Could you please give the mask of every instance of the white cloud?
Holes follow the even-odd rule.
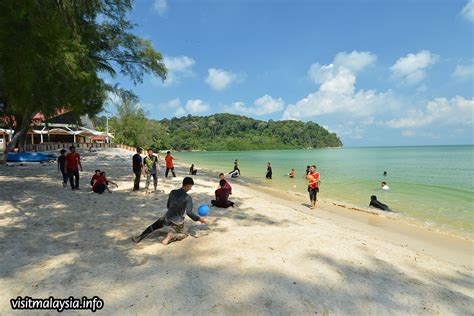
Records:
[[[427,103],[425,109],[410,110],[405,117],[391,120],[385,123],[390,127],[408,129],[420,128],[434,124],[437,126],[456,125],[472,125],[474,122],[474,99],[466,99],[460,96],[457,96],[449,100],[445,98],[437,98]]]
[[[309,77],[316,83],[320,84],[335,76],[340,70],[344,69],[351,72],[355,73],[361,71],[366,67],[375,63],[377,56],[369,52],[362,52],[354,51],[350,53],[342,52],[337,54],[334,59],[332,64],[326,65],[321,65],[317,63],[312,64],[308,72]]]
[[[382,107],[391,107],[395,105],[395,101],[390,91],[383,93],[378,93],[373,90],[362,90],[356,91],[356,73],[362,70],[375,62],[376,56],[369,52],[357,52],[355,51],[349,54],[343,53],[337,54],[332,63],[327,65],[312,64],[308,72],[309,77],[316,83],[320,84],[319,90],[309,94],[304,98],[293,104],[288,105],[283,115],[283,119],[310,119],[319,116],[335,113],[342,113],[364,117],[372,115],[378,109]]]
[[[167,12],[168,8],[167,0],[154,0],[153,7],[154,10],[161,16],[162,16]]]
[[[210,110],[210,106],[206,103],[203,101],[199,99],[195,99],[193,100],[188,100],[185,107],[186,111],[192,114],[204,113]]]
[[[193,76],[194,74],[192,69],[195,64],[195,60],[193,58],[186,56],[176,56],[178,57],[164,56],[164,63],[168,71],[167,77],[165,81],[163,82],[155,77],[152,77],[151,82],[156,85],[161,86],[166,86],[166,87],[177,84],[181,81],[182,78],[189,77]]]
[[[268,95],[264,95],[254,101],[253,106],[247,106],[242,102],[235,102],[231,105],[234,112],[246,114],[263,115],[278,112],[283,110],[285,102],[281,98],[275,99]]]
[[[436,64],[440,57],[426,50],[423,50],[415,54],[411,53],[397,60],[396,62],[390,69],[394,78],[402,80],[402,82],[406,84],[411,85],[418,83],[423,80],[426,76],[426,70],[430,65]]]
[[[243,75],[238,75],[232,72],[221,69],[213,68],[208,68],[208,75],[205,81],[211,88],[218,91],[223,90],[230,86],[232,83],[239,82],[243,81]]]
[[[189,114],[198,114],[206,112],[210,110],[210,105],[199,99],[188,99],[185,105],[182,104],[179,98],[175,98],[165,103],[160,106],[162,111],[173,111],[173,115],[177,117],[183,116]]]
[[[463,8],[460,13],[464,18],[471,22],[474,22],[474,0],[469,0],[468,2]]]
[[[464,80],[473,80],[474,78],[474,63],[472,63],[468,65],[457,65],[454,72],[453,71],[453,76],[459,79]]]

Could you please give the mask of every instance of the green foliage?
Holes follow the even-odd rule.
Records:
[[[116,133],[116,141],[134,146],[138,145],[160,149],[191,150],[225,151],[271,149],[321,148],[343,146],[336,134],[329,132],[314,122],[286,121],[262,121],[242,116],[227,114],[217,114],[205,117],[189,116],[158,121],[145,119],[145,114],[140,108],[131,109],[127,105],[127,111],[120,111],[117,120],[124,123],[115,126],[111,131]],[[136,133],[134,129],[141,131]]]
[[[161,123],[166,126],[170,136],[170,141],[174,149],[181,150],[240,150],[273,149],[313,148],[336,147],[343,146],[336,134],[329,132],[314,122],[286,121],[262,121],[242,116],[227,114],[217,114],[204,117],[189,116],[167,120],[162,120]]]
[[[131,78],[134,83],[142,82],[144,74],[150,73],[165,79],[166,71],[161,54],[154,50],[150,42],[130,33],[134,25],[129,22],[127,15],[134,2],[130,0],[113,1],[107,0],[58,1],[10,0],[1,0],[0,5],[0,108],[2,113],[15,116],[17,124],[16,130],[24,134],[31,124],[31,119],[36,113],[41,112],[48,116],[62,109],[66,109],[78,114],[95,114],[101,111],[107,92],[115,88],[101,80],[100,73],[113,76],[118,72]]]
[[[150,120],[146,118],[146,113],[138,104],[136,97],[124,91],[118,91],[119,101],[115,105],[117,109],[118,115],[109,119],[109,130],[116,135],[115,136],[114,142],[125,144],[136,147],[142,147],[147,148],[151,147],[166,148],[170,145],[166,140],[166,131],[163,125],[154,120]],[[96,119],[96,124],[101,121]]]

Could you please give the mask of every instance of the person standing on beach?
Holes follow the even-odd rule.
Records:
[[[167,153],[165,157],[166,167],[165,177],[167,178],[168,176],[169,171],[171,170],[173,177],[176,177],[176,175],[174,171],[174,167],[173,160],[178,160],[172,156],[170,151],[167,151]]]
[[[63,183],[62,181],[63,187],[66,187],[67,185],[68,179],[68,175],[65,169],[66,159],[66,151],[65,149],[61,149],[60,152],[60,156],[59,156],[57,161],[58,165],[58,171],[60,171],[62,175]]]
[[[206,219],[197,215],[193,211],[193,205],[192,198],[186,193],[191,190],[194,183],[193,179],[190,177],[185,177],[182,182],[182,186],[180,189],[172,190],[169,195],[167,203],[167,212],[138,236],[131,237],[133,242],[138,243],[149,235],[154,231],[162,228],[166,226],[170,228],[170,230],[165,238],[162,242],[163,245],[168,245],[170,242],[182,240],[188,236],[184,231],[184,217],[185,213],[194,221],[198,221],[205,225]]]
[[[311,209],[315,209],[316,207],[317,195],[319,191],[320,177],[320,176],[319,172],[316,172],[316,165],[313,165],[310,167],[310,171],[307,176],[308,184],[308,190],[310,198],[311,204]]]
[[[136,151],[138,152],[133,156],[132,161],[132,166],[133,172],[135,175],[134,186],[133,191],[138,191],[139,189],[141,174],[142,174],[143,164],[141,155],[142,151],[142,148],[138,147],[137,147]]]
[[[268,162],[267,167],[266,178],[268,179],[272,179],[272,169],[271,164],[272,163]]]
[[[149,185],[152,177],[153,177],[154,190],[156,193],[158,181],[159,163],[158,157],[154,155],[153,149],[148,149],[147,153],[149,154],[143,159],[144,171],[144,175],[146,175],[146,191],[148,192]]]
[[[81,172],[83,171],[82,165],[80,159],[80,155],[76,152],[75,147],[76,146],[71,146],[69,147],[70,151],[71,152],[66,155],[65,171],[67,172],[72,191],[73,190],[79,190],[79,167]]]
[[[238,171],[238,174],[241,175],[240,169],[239,169],[238,165],[238,161],[237,158],[234,162],[234,169],[230,172],[228,173],[230,174],[235,173],[233,172]]]

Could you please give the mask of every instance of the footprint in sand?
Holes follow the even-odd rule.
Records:
[[[208,295],[211,289],[208,285],[202,282],[201,278],[197,275],[191,272],[188,272],[188,277],[190,280],[191,285],[192,283],[193,291],[194,295],[195,295],[202,298]]]
[[[132,266],[141,266],[145,264],[148,260],[148,257],[146,256],[140,256],[129,259]]]

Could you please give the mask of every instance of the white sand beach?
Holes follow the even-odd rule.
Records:
[[[141,232],[166,211],[167,193],[178,186],[189,169],[177,168],[178,178],[163,179],[163,169],[159,179],[159,187],[165,193],[132,192],[131,152],[118,148],[83,154],[84,171],[81,175],[81,191],[73,191],[62,187],[56,164],[16,166],[0,165],[0,310],[0,315],[31,314],[31,311],[12,311],[9,299],[28,296],[33,298],[98,296],[106,303],[98,315],[189,315],[226,314],[303,315],[312,314],[335,315],[349,314],[364,315],[472,315],[474,310],[473,245],[471,241],[399,224],[396,220],[338,209],[331,203],[322,201],[315,211],[283,195],[276,197],[230,180],[233,186],[232,200],[238,205],[235,209],[212,209],[206,226],[186,219],[190,237],[163,247],[161,235],[146,239],[138,244],[131,243],[130,236]],[[195,207],[212,199],[218,182],[216,174],[197,174],[191,193]],[[120,185],[112,194],[97,195],[89,191],[89,180],[95,168],[107,171],[109,178]],[[67,311],[66,314],[89,314],[89,311]],[[53,314],[55,311],[35,311],[35,314]]]

